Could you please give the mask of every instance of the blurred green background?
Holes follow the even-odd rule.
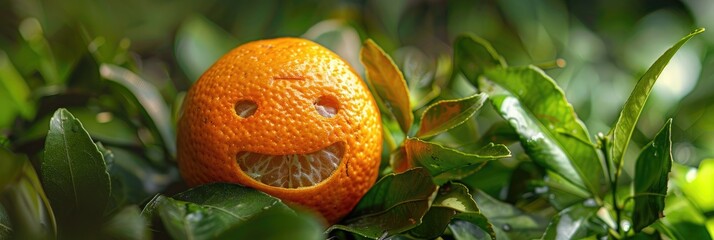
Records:
[[[28,102],[37,103],[55,92],[47,86],[68,86],[70,92],[73,83],[92,79],[76,79],[69,73],[83,65],[82,58],[88,54],[101,54],[109,63],[132,65],[142,77],[156,85],[167,102],[171,103],[178,92],[184,91],[215,59],[236,45],[251,40],[284,36],[301,36],[314,39],[337,52],[361,71],[357,58],[362,40],[371,37],[398,61],[404,54],[417,55],[433,69],[437,59],[451,54],[451,41],[460,33],[473,33],[492,42],[512,65],[547,64],[561,58],[567,62],[566,67],[548,71],[558,82],[592,133],[608,130],[637,79],[668,46],[696,27],[709,27],[714,21],[714,2],[693,0],[677,1],[587,1],[406,1],[136,1],[61,1],[5,0],[0,3],[0,64],[4,69],[12,64],[29,89]],[[707,31],[680,50],[659,80],[638,128],[640,139],[649,139],[668,117],[675,117],[675,158],[677,162],[696,167],[702,159],[714,156],[714,53],[714,31]],[[6,107],[0,111],[0,130],[7,136],[19,112],[27,121],[54,111],[41,105],[37,115]],[[8,103],[8,93],[3,92],[0,101]]]
[[[674,118],[673,133],[674,159],[680,165],[672,171],[681,177],[683,191],[697,192],[702,185],[711,188],[711,183],[703,183],[689,167],[697,167],[705,159],[714,157],[714,25],[714,1],[687,0],[625,1],[498,0],[476,1],[459,0],[325,1],[201,1],[78,0],[72,1],[0,0],[0,143],[16,151],[35,157],[40,154],[49,118],[58,107],[68,107],[82,122],[95,139],[101,141],[115,152],[120,169],[142,177],[136,180],[145,187],[131,202],[139,203],[176,180],[178,175],[170,161],[175,153],[172,126],[184,92],[218,57],[239,44],[252,40],[285,36],[303,37],[315,40],[336,52],[363,73],[358,57],[363,39],[372,38],[389,53],[404,72],[411,88],[449,78],[453,39],[461,33],[472,33],[490,41],[511,65],[535,64],[544,68],[558,83],[592,134],[608,131],[637,80],[661,54],[681,37],[699,26],[710,29],[683,46],[661,75],[639,123],[628,159],[634,159],[640,146],[648,142],[668,118]],[[145,113],[127,91],[148,99],[163,99],[161,105]],[[142,79],[152,84],[149,88],[120,88],[104,81],[116,78],[115,82]],[[474,121],[484,129],[501,118],[491,110],[484,110]],[[714,211],[713,192],[701,192],[696,203],[707,212]],[[462,97],[471,92],[460,88],[442,89],[441,97]],[[625,172],[632,172],[634,161],[630,161]],[[104,63],[121,68],[99,67]],[[555,67],[563,59],[566,66]],[[486,190],[497,195],[500,190]]]

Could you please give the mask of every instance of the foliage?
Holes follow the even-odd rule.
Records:
[[[358,8],[375,16],[355,17],[354,13],[324,2],[288,3],[269,1],[247,7],[245,2],[227,3],[177,1],[169,7],[154,3],[129,3],[141,6],[110,6],[88,1],[81,7],[60,2],[14,1],[0,11],[9,20],[0,24],[0,164],[0,239],[148,239],[155,238],[196,239],[232,238],[261,239],[512,239],[635,238],[710,239],[714,234],[714,195],[711,184],[714,177],[713,138],[705,136],[712,118],[710,81],[700,81],[690,94],[659,89],[674,67],[697,73],[703,80],[713,72],[696,61],[681,63],[680,55],[691,59],[692,49],[709,49],[693,59],[711,60],[714,47],[703,48],[708,32],[698,29],[679,40],[667,36],[668,49],[651,65],[647,65],[665,49],[662,42],[656,50],[630,43],[625,34],[613,34],[607,45],[600,37],[612,32],[596,32],[574,2],[571,14],[555,3],[504,1],[489,4],[457,1],[446,3],[365,3]],[[301,34],[336,51],[362,73],[381,109],[385,141],[380,178],[347,217],[329,227],[316,214],[256,190],[230,183],[215,183],[188,189],[179,177],[175,162],[175,132],[184,92],[212,62],[237,44],[252,39]],[[412,11],[447,20],[448,37],[421,36],[423,19]],[[481,8],[500,16],[482,17],[483,24],[470,17]],[[691,25],[666,25],[678,37]],[[106,20],[113,10],[126,15],[126,21]],[[633,18],[624,13],[615,23],[635,25]],[[700,3],[690,3],[693,19],[708,15],[695,9]],[[570,14],[586,22],[561,25]],[[447,7],[449,16],[442,16],[431,7]],[[629,72],[613,65],[630,65]],[[44,11],[40,9],[63,9],[68,12]],[[603,80],[610,77],[629,84]],[[649,36],[635,31],[635,37]],[[91,9],[104,13],[93,16]]]

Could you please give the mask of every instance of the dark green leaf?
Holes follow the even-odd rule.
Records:
[[[194,82],[217,60],[232,49],[237,46],[238,41],[227,32],[204,17],[200,16],[192,16],[183,22],[176,35],[176,47],[175,49],[177,61],[190,80]]]
[[[17,110],[24,119],[31,119],[34,117],[36,109],[30,96],[30,89],[25,81],[13,65],[6,53],[0,49],[0,80],[0,95],[4,95],[11,101],[11,105],[3,105],[3,108]]]
[[[485,162],[502,158],[510,157],[510,151],[504,146],[491,144],[486,146],[474,153],[464,153],[457,150],[445,147],[435,143],[428,142],[415,138],[407,138],[404,143],[407,159],[415,166],[423,167],[428,170],[429,174],[435,177],[448,172],[462,168],[478,165]],[[440,185],[449,180],[454,180],[456,179],[440,178],[438,180],[434,178],[436,184]]]
[[[59,224],[70,224],[67,234],[74,234],[78,227],[86,228],[95,224],[99,224],[109,200],[111,189],[110,180],[105,161],[90,137],[80,122],[65,109],[58,109],[50,121],[50,129],[46,138],[44,155],[41,167],[44,188],[57,216]]]
[[[468,190],[468,188],[462,184],[456,183],[451,183],[441,187],[431,207],[423,219],[422,224],[411,230],[410,235],[420,238],[424,238],[431,239],[439,237],[444,231],[453,218],[465,220],[488,232],[492,239],[496,238],[493,226],[480,211]]]
[[[246,221],[232,227],[220,234],[216,239],[295,239],[316,240],[325,239],[323,232],[323,227],[315,216],[305,213],[296,213],[291,210],[283,209],[271,208],[252,217]]]
[[[366,70],[367,79],[376,92],[379,98],[383,100],[388,109],[397,120],[402,131],[407,135],[413,122],[413,115],[411,111],[409,92],[404,78],[401,71],[399,70],[389,56],[372,40],[368,39],[364,44],[360,52],[360,59]]]
[[[599,157],[582,122],[578,119],[572,107],[567,101],[562,91],[553,80],[540,70],[534,67],[520,67],[504,69],[492,69],[485,72],[485,78],[481,78],[478,82],[480,90],[489,93],[492,103],[503,118],[507,120],[519,135],[521,143],[529,155],[535,162],[560,175],[582,188],[589,190],[592,195],[599,196],[601,187],[604,183],[602,168]]]
[[[134,205],[130,205],[121,209],[109,218],[102,226],[102,237],[109,239],[134,239],[138,240],[143,239],[150,239],[147,224],[141,216],[138,206]]]
[[[475,191],[474,198],[478,206],[481,211],[493,225],[496,235],[498,239],[529,239],[540,238],[546,228],[546,220],[538,216],[528,214],[509,204],[501,202],[480,191]]]
[[[453,128],[463,123],[470,118],[480,109],[487,98],[486,93],[481,93],[466,98],[451,100],[443,100],[429,106],[423,113],[421,117],[421,125],[415,136],[421,138],[427,138],[438,134]]]
[[[455,39],[454,46],[454,65],[460,71],[469,79],[473,81],[483,74],[485,70],[493,68],[502,68],[507,66],[505,61],[490,44],[488,41],[478,37],[470,35],[461,35]]]
[[[648,70],[640,79],[637,83],[629,97],[625,103],[618,119],[608,134],[612,143],[612,147],[610,151],[610,158],[612,159],[616,174],[619,174],[623,165],[625,153],[631,137],[645,104],[654,85],[657,79],[668,63],[681,46],[694,36],[704,31],[701,27],[680,40],[663,54]]]
[[[171,197],[158,196],[148,203],[142,212],[145,217],[149,219],[158,215],[171,236],[176,239],[213,239],[231,227],[246,221],[256,214],[275,208],[289,210],[281,201],[262,192],[237,185],[222,183],[216,183],[197,187]]]
[[[645,146],[637,160],[635,169],[634,192],[633,227],[637,233],[654,222],[658,219],[663,217],[663,211],[665,207],[665,196],[667,193],[667,187],[669,175],[672,165],[672,155],[671,130],[672,120],[670,119],[665,124],[661,131],[655,136],[654,140]]]
[[[176,149],[174,133],[171,122],[169,109],[155,86],[144,80],[136,74],[124,68],[115,65],[105,64],[100,65],[100,72],[101,76],[115,83],[131,92],[136,99],[141,105],[156,129],[157,129],[168,151],[174,156],[176,152]]]
[[[421,223],[422,218],[429,208],[430,198],[436,190],[436,186],[431,181],[428,172],[421,168],[415,168],[399,174],[391,174],[384,177],[377,182],[365,195],[349,215],[342,221],[345,225],[334,225],[328,229],[328,232],[337,229],[355,233],[374,239],[400,233],[410,229]]]
[[[577,204],[563,210],[553,217],[549,226],[544,234],[542,239],[581,239],[595,235],[603,235],[607,234],[607,226],[600,221],[597,220],[597,212],[600,207],[594,206],[586,206],[586,204]]]

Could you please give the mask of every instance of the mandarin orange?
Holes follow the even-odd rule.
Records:
[[[348,63],[329,50],[309,40],[294,38],[279,38],[246,43],[229,52],[208,69],[190,89],[184,102],[178,128],[178,163],[183,178],[192,186],[213,182],[232,182],[258,189],[274,196],[318,211],[331,223],[336,222],[350,211],[374,183],[378,173],[382,143],[380,115],[375,102],[366,85]]]

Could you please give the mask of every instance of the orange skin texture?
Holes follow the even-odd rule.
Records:
[[[330,223],[335,223],[351,211],[361,198],[375,182],[379,170],[382,141],[381,121],[377,106],[366,85],[347,62],[329,50],[311,41],[295,38],[279,38],[251,42],[241,45],[225,55],[204,73],[188,92],[178,124],[178,163],[182,176],[189,185],[194,186],[214,182],[226,182],[237,183],[260,190],[288,202],[304,206],[320,213]],[[257,181],[245,174],[237,163],[236,155],[243,151],[274,155],[303,154],[313,152],[338,142],[343,142],[345,147],[344,154],[335,172],[325,180],[313,186],[292,189],[270,186]],[[332,118],[322,117],[316,110],[314,104],[322,96],[330,96],[338,101],[338,113]],[[257,109],[253,115],[243,118],[236,114],[235,105],[240,100],[249,100],[256,103]]]

